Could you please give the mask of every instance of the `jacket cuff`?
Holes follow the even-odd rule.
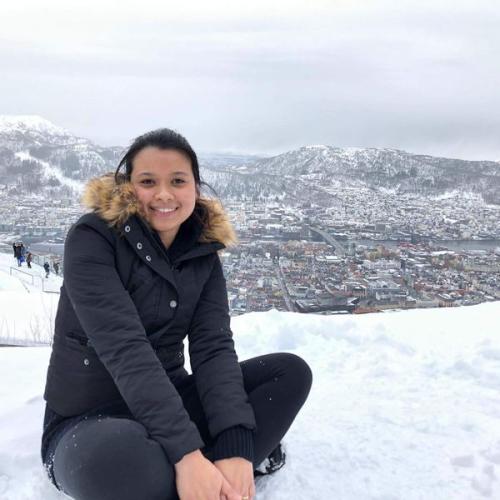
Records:
[[[228,458],[239,457],[243,458],[253,463],[254,455],[254,440],[253,431],[242,426],[235,426],[222,431],[217,437],[213,449],[213,454],[212,458],[214,461]]]
[[[204,442],[198,432],[194,432],[190,433],[186,433],[182,438],[182,445],[179,443],[172,444],[163,439],[158,440],[169,460],[172,465],[174,465],[182,459],[187,454],[199,449],[201,450],[204,446]],[[155,440],[155,436],[151,437]]]

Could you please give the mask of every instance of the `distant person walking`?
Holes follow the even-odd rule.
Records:
[[[21,250],[21,263],[25,261],[26,251],[26,249],[23,243],[21,241],[21,246],[20,244]]]
[[[59,264],[57,261],[53,263],[53,268],[56,275],[59,275]]]
[[[27,265],[31,270],[32,254],[31,252],[30,252],[28,252],[26,258]]]
[[[48,262],[45,262],[43,267],[44,267],[46,274],[46,276],[44,277],[48,278],[49,276],[50,271],[50,267]]]
[[[17,259],[18,267],[21,267],[24,259],[23,254],[22,247],[23,249],[22,243],[18,242],[13,245],[14,251],[14,257]]]

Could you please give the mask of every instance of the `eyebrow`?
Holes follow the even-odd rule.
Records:
[[[185,176],[189,175],[185,172],[181,171],[175,171],[177,172],[173,172],[172,175],[181,175]],[[155,174],[148,172],[143,172],[138,176],[154,176]]]

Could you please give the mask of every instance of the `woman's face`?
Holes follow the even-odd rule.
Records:
[[[158,233],[167,249],[173,241],[181,225],[193,212],[198,193],[189,158],[181,152],[174,150],[164,150],[153,147],[146,147],[137,153],[132,164],[131,182],[149,223]]]

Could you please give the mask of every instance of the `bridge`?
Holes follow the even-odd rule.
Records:
[[[333,246],[336,254],[340,256],[345,257],[347,252],[343,244],[336,240],[333,236],[319,228],[314,226],[309,226],[310,230],[320,235],[325,241]]]

